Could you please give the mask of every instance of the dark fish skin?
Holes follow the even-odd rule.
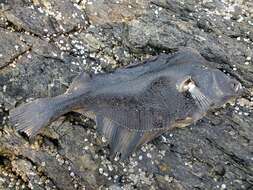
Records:
[[[184,48],[173,54],[162,54],[144,62],[144,63],[119,69],[112,73],[104,74],[90,75],[84,72],[74,80],[67,92],[59,96],[51,98],[42,98],[20,106],[10,111],[10,121],[16,126],[18,131],[25,132],[29,137],[33,137],[44,127],[48,125],[62,115],[71,111],[75,111],[83,114],[95,120],[98,131],[108,139],[110,144],[112,155],[120,154],[123,159],[128,157],[136,148],[160,135],[170,129],[177,127],[184,127],[194,122],[203,117],[208,110],[219,107],[231,99],[240,95],[242,91],[241,83],[229,77],[219,70],[214,68],[212,63],[204,59],[196,50],[188,48]]]

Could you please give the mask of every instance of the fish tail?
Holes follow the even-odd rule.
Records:
[[[38,134],[40,130],[48,125],[62,115],[70,111],[71,111],[69,106],[68,105],[64,105],[64,100],[65,98],[61,96],[56,96],[58,97],[50,98],[43,98],[37,99],[29,103],[27,103],[11,110],[10,113],[10,123],[15,127],[17,131],[23,132],[27,134],[29,138],[33,138],[36,134]]]

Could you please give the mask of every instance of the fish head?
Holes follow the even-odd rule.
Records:
[[[186,92],[190,93],[195,102],[199,108],[201,110],[205,112],[211,108],[215,108],[220,107],[226,103],[230,101],[235,99],[242,94],[244,90],[240,82],[224,73],[218,69],[214,68],[212,62],[209,62],[203,58],[193,63],[182,65],[185,66],[181,68],[181,74],[179,74],[180,78],[177,82],[176,86],[179,92]]]

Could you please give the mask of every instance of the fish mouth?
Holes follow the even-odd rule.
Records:
[[[223,104],[224,106],[228,103],[231,105],[235,105],[237,98],[238,97],[232,97],[229,99]]]
[[[247,94],[247,90],[243,87],[241,83],[238,82],[238,84],[237,82],[235,86],[234,84],[233,92],[231,93],[225,94],[222,98],[221,103],[223,102],[222,106],[223,105],[227,103],[229,103],[233,104],[236,100],[237,98],[243,96],[246,92]]]
[[[234,95],[224,96],[219,103],[216,103],[216,105],[214,105],[211,107],[215,109],[221,107],[225,108],[227,104],[234,105],[235,105],[236,101],[240,96],[238,94]]]

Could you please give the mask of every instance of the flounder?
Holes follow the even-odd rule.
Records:
[[[10,111],[10,120],[16,127],[18,131],[25,132],[29,137],[33,137],[44,127],[45,127],[62,115],[71,111],[78,112],[96,121],[97,130],[108,139],[111,151],[111,155],[120,154],[123,159],[128,157],[136,148],[150,141],[165,132],[176,127],[185,127],[195,122],[204,116],[208,110],[216,108],[221,106],[232,98],[236,97],[241,94],[243,88],[237,80],[233,79],[214,67],[212,63],[203,58],[195,49],[188,48],[184,48],[173,54],[161,54],[157,56],[138,64],[119,69],[111,73],[103,74],[91,74],[83,73],[76,78],[68,89],[64,94],[50,98],[41,98],[26,104],[20,106]]]

